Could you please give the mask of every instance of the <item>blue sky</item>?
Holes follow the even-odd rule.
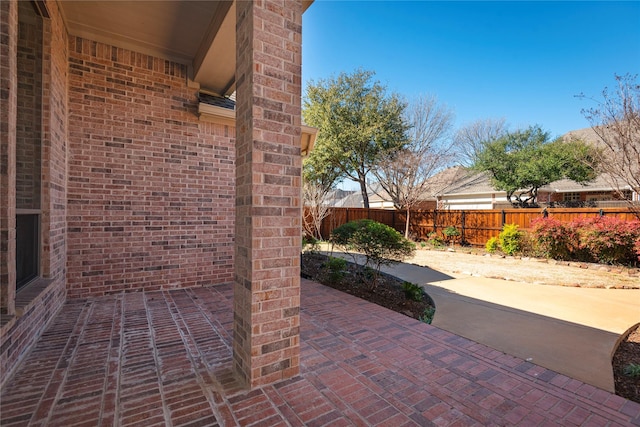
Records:
[[[441,103],[447,104],[456,113],[456,127],[483,118],[505,118],[512,130],[538,124],[555,136],[589,126],[579,110],[593,105],[574,96],[582,92],[598,97],[605,86],[614,86],[614,74],[640,74],[640,2],[522,2],[346,1],[316,0],[303,15],[303,92],[309,79],[316,80],[360,68],[376,71],[376,78],[391,90],[408,97],[420,94],[435,95]]]

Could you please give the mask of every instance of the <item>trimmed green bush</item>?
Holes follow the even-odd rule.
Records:
[[[490,253],[494,253],[498,251],[500,247],[499,246],[499,241],[497,237],[491,237],[486,243],[485,247],[486,251]]]
[[[328,270],[328,278],[331,283],[337,283],[344,278],[346,271],[347,266],[347,262],[345,259],[336,257],[330,257],[325,264],[325,266]]]
[[[364,267],[373,269],[374,275],[372,287],[374,287],[382,266],[401,261],[415,254],[415,245],[396,230],[388,226],[369,219],[363,219],[347,223],[333,230],[330,241],[344,250],[358,252],[364,255],[366,259]],[[354,260],[357,264],[357,259],[355,255]]]
[[[499,235],[498,238],[501,250],[508,255],[515,255],[521,251],[521,241],[523,234],[518,228],[520,227],[516,224],[505,224],[502,231]]]

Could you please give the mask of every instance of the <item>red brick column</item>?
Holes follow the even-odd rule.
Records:
[[[0,306],[3,313],[13,314],[15,310],[16,254],[15,238],[16,178],[16,130],[17,108],[17,73],[18,3],[13,1],[1,1],[0,6],[0,35],[2,55],[0,65]]]
[[[237,1],[236,54],[237,111],[236,126],[236,231],[234,303],[234,369],[250,388],[294,376],[299,373],[299,334],[301,211],[300,101],[301,95],[301,1],[281,0]]]

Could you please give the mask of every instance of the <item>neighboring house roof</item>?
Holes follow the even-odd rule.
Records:
[[[479,172],[467,169],[458,176],[458,180],[450,185],[442,191],[439,195],[443,196],[448,195],[478,194],[493,193],[499,192],[499,190],[495,190],[491,184],[490,176],[484,172]]]

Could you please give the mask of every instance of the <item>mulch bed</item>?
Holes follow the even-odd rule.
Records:
[[[371,286],[371,282],[366,277],[354,264],[348,262],[344,277],[338,280],[331,280],[326,263],[329,257],[322,254],[311,252],[304,252],[301,259],[301,273],[302,277],[314,280],[325,285],[387,308],[418,320],[425,315],[425,311],[436,308],[433,301],[427,294],[423,294],[422,301],[415,301],[407,298],[402,288],[403,281],[389,275],[383,274],[379,276],[375,286]]]
[[[630,400],[640,403],[640,377],[634,377],[624,374],[625,367],[632,363],[640,366],[640,326],[637,326],[620,344],[613,357],[612,366],[613,364],[615,388],[616,394]]]

